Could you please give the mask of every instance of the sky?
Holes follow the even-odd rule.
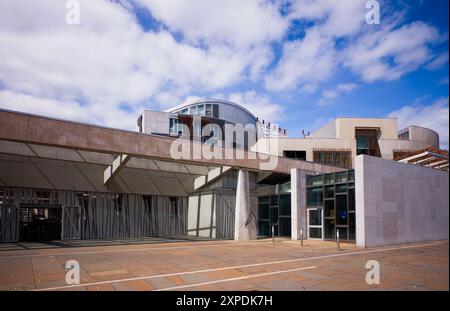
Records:
[[[425,126],[440,133],[441,147],[448,149],[449,104],[448,25],[449,0],[404,0],[378,1],[380,9],[380,24],[366,23],[366,0],[300,0],[296,1],[234,0],[221,1],[201,0],[68,0],[1,0],[0,5],[0,108],[137,131],[136,119],[144,109],[162,110],[200,98],[217,98],[231,100],[246,107],[258,117],[287,129],[289,137],[299,137],[302,129],[312,132],[336,117],[397,117],[399,129],[412,125]],[[66,16],[72,13],[72,2],[79,3],[79,24],[67,23]]]

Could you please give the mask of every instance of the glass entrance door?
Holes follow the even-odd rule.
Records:
[[[355,213],[354,171],[350,170],[330,174],[307,176],[307,206],[309,214],[308,223],[309,238],[322,238],[326,240],[335,240],[337,230],[339,230],[339,236],[341,240],[348,240],[353,241],[356,239],[355,230]],[[320,210],[323,210],[321,217],[323,217],[322,225],[317,219]],[[323,233],[318,231],[323,229]]]

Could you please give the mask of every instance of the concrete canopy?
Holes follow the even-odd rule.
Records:
[[[103,182],[103,172],[113,159],[115,155],[111,154],[48,146],[0,140],[0,186],[84,191],[133,193],[158,195],[185,196],[194,190],[194,179],[213,169],[215,167],[182,164],[157,160],[138,158],[132,158],[120,172],[111,185],[105,186]]]
[[[60,120],[4,110],[0,110],[0,139],[9,141],[67,149],[75,149],[82,156],[81,152],[104,153],[116,156],[120,154],[126,154],[132,157],[175,162],[170,153],[170,147],[174,140],[173,138],[150,135],[140,133]],[[244,159],[214,158],[210,159],[203,157],[199,159],[184,159],[176,160],[177,165],[181,163],[193,165],[228,166],[256,171],[261,170],[261,164],[266,161],[255,152],[244,152]],[[289,173],[291,168],[297,168],[315,172],[333,172],[341,169],[335,167],[291,159],[276,157],[277,165],[272,171],[283,173]],[[62,153],[58,149],[50,150],[43,148],[36,148],[41,155],[50,153],[54,156],[75,159],[78,155]],[[191,149],[201,144],[196,142],[189,142]],[[225,155],[225,148],[217,147]]]

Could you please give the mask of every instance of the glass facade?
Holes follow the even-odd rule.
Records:
[[[274,233],[276,237],[291,237],[291,197],[289,193],[269,196],[259,197],[258,206],[258,237],[271,237],[272,226],[274,226]]]
[[[307,176],[307,183],[306,196],[308,215],[308,234],[309,238],[324,239],[334,240],[336,237],[336,231],[339,230],[340,239],[354,241],[355,239],[355,202],[354,179],[354,169],[330,174]]]
[[[193,105],[194,106],[184,108],[178,111],[174,111],[173,113],[178,114],[176,113],[183,114],[187,114],[195,116],[196,115],[218,118],[219,116],[219,105],[217,104],[205,104],[201,103],[203,104]]]

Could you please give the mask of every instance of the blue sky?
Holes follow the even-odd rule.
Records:
[[[209,97],[229,99],[245,106],[258,116],[286,128],[290,137],[299,136],[301,129],[313,131],[330,120],[339,116],[398,117],[399,128],[411,124],[430,127],[439,132],[443,148],[448,148],[448,0],[407,0],[380,1],[381,17],[379,26],[365,23],[366,0],[230,1],[207,1],[153,0],[79,1],[80,25],[68,25],[65,21],[66,14],[65,1],[7,0],[0,4],[0,107],[121,128],[136,129],[136,119],[143,109],[165,109],[199,97]]]

